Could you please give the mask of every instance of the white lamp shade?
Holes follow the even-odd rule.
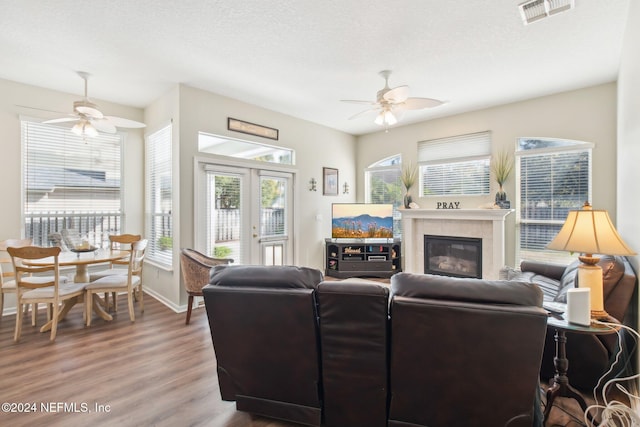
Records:
[[[607,211],[603,210],[592,210],[589,205],[584,208],[585,209],[570,211],[564,224],[557,236],[546,246],[549,249],[590,254],[622,255],[623,256],[636,254],[632,249],[631,250],[618,234],[609,217]]]

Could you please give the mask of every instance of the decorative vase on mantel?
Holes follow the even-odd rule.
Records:
[[[410,192],[408,188],[404,196],[404,208],[406,209],[410,209],[410,204],[413,202],[412,197]]]
[[[510,202],[507,198],[507,194],[506,193],[503,189],[502,185],[500,185],[499,190],[496,194],[495,197],[495,204],[501,208],[504,209],[509,209],[510,207]]]

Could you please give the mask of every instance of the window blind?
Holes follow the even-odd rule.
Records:
[[[145,141],[146,171],[145,176],[147,215],[146,235],[149,242],[146,254],[147,259],[163,266],[171,268],[173,259],[172,174],[172,125],[169,125],[147,136]]]
[[[584,202],[591,199],[591,148],[569,147],[561,151],[555,150],[538,150],[529,153],[525,152],[518,153],[518,186],[519,200],[517,212],[519,231],[519,258],[523,259],[566,263],[571,261],[576,257],[568,253],[546,250],[546,245],[554,238],[561,228],[570,210],[580,209]]]
[[[25,226],[25,237],[32,238],[37,245],[49,244],[47,234],[69,228],[87,237],[93,245],[99,246],[107,239],[109,233],[119,233],[122,214],[121,191],[121,171],[122,135],[101,133],[95,137],[84,137],[73,134],[69,128],[26,120],[21,120],[21,131],[23,162],[23,207]]]
[[[365,172],[366,194],[365,199],[366,203],[393,204],[393,229],[395,238],[401,238],[402,229],[401,226],[401,216],[398,209],[403,206],[403,187],[401,179],[401,159],[399,155],[384,159],[370,166]]]
[[[490,188],[490,167],[491,143],[490,132],[481,132],[418,142],[418,158],[421,180],[420,186],[421,196],[442,195],[488,195]]]

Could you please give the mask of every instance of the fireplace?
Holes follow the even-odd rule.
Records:
[[[482,278],[482,238],[477,238],[431,235],[424,235],[424,273],[457,277],[474,278]]]

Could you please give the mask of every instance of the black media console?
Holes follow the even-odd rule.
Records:
[[[370,241],[365,240],[331,239],[326,239],[326,254],[325,275],[338,278],[361,277],[376,277],[387,278],[401,271],[401,240],[382,240],[378,239]]]

